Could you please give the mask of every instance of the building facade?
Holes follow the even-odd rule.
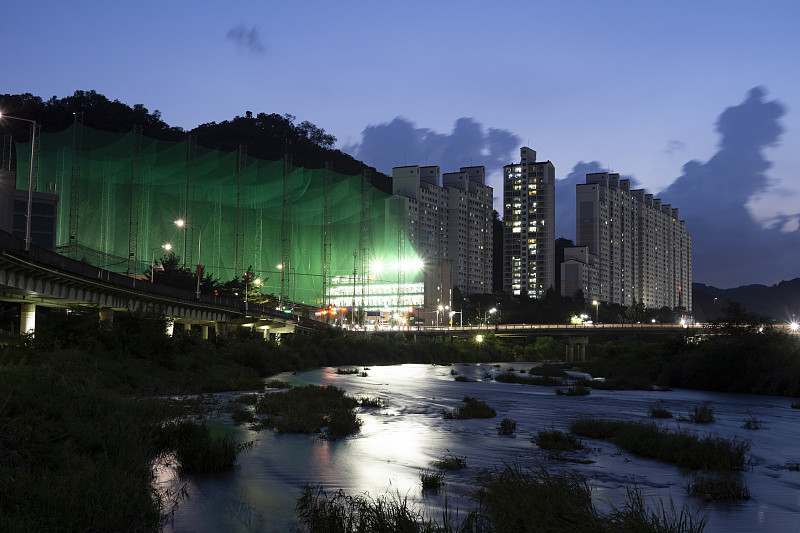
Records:
[[[457,172],[441,174],[438,166],[413,166],[393,167],[393,197],[388,200],[398,206],[391,211],[404,215],[406,223],[397,225],[405,230],[404,241],[412,247],[425,264],[426,271],[440,269],[443,280],[450,280],[465,295],[469,294],[491,292],[493,265],[492,207],[493,189],[486,184],[484,166],[463,167]],[[433,302],[426,287],[426,308],[435,308],[439,305],[450,305],[452,297],[443,287]]]
[[[518,295],[525,294],[537,298],[542,297],[549,287],[555,287],[555,168],[551,161],[536,161],[536,151],[526,147],[521,147],[521,162],[504,166],[503,251],[503,290],[510,294]]]
[[[626,306],[642,301],[647,307],[691,310],[691,237],[686,231],[686,222],[679,219],[678,210],[640,189],[631,190],[629,180],[620,178],[619,174],[601,172],[586,174],[586,183],[576,186],[576,247],[565,250],[565,261],[562,265],[562,296],[575,296],[579,287],[587,298]]]

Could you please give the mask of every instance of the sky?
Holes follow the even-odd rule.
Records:
[[[339,139],[336,146],[384,172],[401,165],[439,165],[444,173],[468,165],[485,165],[496,194],[495,207],[502,215],[500,167],[519,160],[519,146],[534,147],[540,160],[552,160],[559,178],[556,235],[574,239],[574,186],[590,170],[619,172],[679,209],[693,238],[694,280],[724,288],[753,283],[770,284],[800,276],[800,39],[797,32],[800,4],[795,0],[677,0],[656,3],[637,0],[470,1],[239,1],[173,0],[168,2],[50,1],[29,0],[4,6],[0,43],[4,52],[0,93],[66,97],[78,90],[94,90],[111,99],[160,111],[165,122],[188,130],[200,124],[230,119],[247,111],[296,115],[296,123],[307,119]],[[762,124],[761,135],[744,135],[752,123]]]

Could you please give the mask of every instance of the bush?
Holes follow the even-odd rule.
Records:
[[[504,436],[508,436],[513,437],[515,433],[517,426],[516,422],[515,422],[509,418],[504,418],[500,423],[497,429],[499,435]]]
[[[247,422],[253,422],[257,420],[257,418],[252,412],[245,408],[239,405],[233,407],[231,412],[231,416],[234,423],[239,424]]]
[[[763,421],[759,420],[755,416],[751,414],[745,421],[741,427],[745,429],[752,430],[758,430],[765,429],[766,426],[764,425]]]
[[[428,470],[424,470],[420,472],[420,479],[423,491],[439,491],[444,485],[444,474],[440,472],[436,472]]]
[[[694,475],[685,488],[688,494],[708,500],[730,500],[734,501],[745,500],[751,500],[751,495],[749,490],[740,477],[728,473],[712,472],[703,472]]]
[[[666,409],[658,407],[651,407],[649,410],[649,417],[652,418],[663,419],[672,418],[672,413]]]
[[[361,423],[354,411],[359,401],[346,395],[343,390],[333,386],[320,386],[310,385],[303,387],[296,387],[280,392],[263,394],[255,407],[256,413],[272,415],[262,420],[263,425],[282,433],[303,433],[308,434],[322,432],[327,426],[327,437],[334,439],[357,433],[360,429]]]
[[[532,440],[536,445],[542,449],[552,451],[576,451],[584,448],[583,443],[573,435],[556,430],[549,431],[539,431],[537,435]]]
[[[208,428],[204,423],[197,423],[187,420],[168,423],[161,427],[158,433],[158,440],[160,447],[165,453],[172,452],[179,465],[180,473],[200,473],[216,471],[233,466],[239,453],[251,446],[253,442],[243,443],[237,443],[232,435],[227,435],[220,437],[212,437]]]
[[[379,398],[373,398],[363,397],[358,402],[359,406],[363,408],[379,408],[384,406],[383,401]]]
[[[703,404],[694,406],[693,410],[689,414],[687,419],[693,422],[701,424],[712,423],[716,420],[715,419],[713,410],[707,402]]]
[[[435,467],[444,470],[459,470],[467,467],[466,458],[464,457],[459,457],[455,455],[448,450],[445,455],[441,460],[435,461],[431,464]]]
[[[736,439],[728,440],[718,437],[702,437],[682,431],[673,432],[660,428],[656,423],[611,421],[597,419],[585,418],[573,421],[570,425],[570,431],[579,436],[610,441],[622,448],[642,457],[656,459],[682,467],[719,471],[741,469],[745,464],[746,454],[750,447],[748,443]]]
[[[442,414],[445,419],[458,419],[481,418],[491,418],[496,416],[496,411],[486,403],[473,397],[465,396],[462,401],[467,405],[455,409],[451,411],[446,411]]]

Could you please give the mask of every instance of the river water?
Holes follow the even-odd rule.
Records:
[[[321,484],[325,490],[343,489],[350,494],[396,494],[423,508],[431,508],[433,519],[441,518],[440,509],[446,495],[450,509],[459,509],[462,517],[474,506],[466,495],[475,485],[477,470],[511,463],[577,470],[588,478],[596,505],[605,511],[626,501],[626,486],[638,485],[650,507],[673,503],[679,509],[685,505],[708,518],[707,532],[800,532],[800,472],[787,470],[785,464],[800,462],[800,410],[791,408],[789,398],[682,390],[662,391],[593,391],[584,397],[557,396],[552,387],[499,383],[489,377],[513,368],[515,372],[529,369],[531,364],[439,366],[412,364],[369,368],[366,376],[337,374],[334,368],[321,368],[294,375],[285,373],[275,377],[296,384],[336,385],[356,397],[380,397],[385,407],[360,411],[363,424],[360,434],[334,442],[304,435],[278,435],[268,430],[258,432],[236,426],[222,412],[210,422],[214,429],[232,431],[240,441],[256,441],[250,450],[240,455],[236,468],[221,473],[177,479],[169,469],[161,469],[156,483],[162,489],[185,486],[187,495],[165,526],[167,532],[288,532],[296,522],[294,507],[304,484]],[[650,407],[663,407],[677,416],[687,415],[694,406],[706,402],[713,408],[716,422],[700,425],[669,419],[658,423],[699,433],[750,441],[749,466],[741,474],[753,497],[751,501],[722,504],[687,497],[684,487],[692,472],[623,452],[607,442],[586,439],[588,465],[554,461],[530,442],[539,430],[565,429],[571,420],[583,416],[646,421]],[[446,489],[440,496],[422,495],[419,473],[449,452],[466,458],[468,469],[445,473]],[[495,408],[499,416],[491,419],[444,420],[441,412],[458,407],[466,395],[479,398]],[[497,427],[502,418],[509,418],[517,423],[516,438],[498,436]],[[748,430],[741,427],[750,417],[762,421],[764,430]],[[475,381],[456,382],[451,371]]]

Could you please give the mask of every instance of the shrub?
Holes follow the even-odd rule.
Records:
[[[203,423],[197,423],[185,420],[168,423],[161,427],[158,433],[158,441],[161,449],[165,452],[172,451],[178,463],[181,473],[199,473],[216,471],[233,466],[237,456],[240,452],[252,446],[252,442],[244,443],[237,443],[231,434],[220,437],[211,437],[208,427]]]
[[[336,370],[336,374],[343,375],[355,375],[359,374],[359,370],[355,368],[337,368]]]
[[[431,464],[435,467],[444,470],[459,470],[467,467],[466,458],[464,457],[458,457],[448,450],[445,455],[441,460],[435,461]]]
[[[462,399],[465,405],[450,411],[445,411],[442,416],[446,419],[458,419],[481,418],[491,418],[496,416],[496,411],[486,403],[473,397],[466,396]]]
[[[254,393],[245,393],[247,394],[242,394],[236,397],[231,400],[232,402],[250,405],[254,405],[258,400],[258,394]]]
[[[317,433],[328,427],[327,437],[334,439],[359,432],[360,422],[355,415],[354,409],[358,404],[357,400],[346,395],[343,390],[333,386],[320,386],[311,385],[303,387],[296,387],[280,392],[263,394],[255,407],[256,413],[272,415],[262,420],[263,425],[283,433]]]
[[[672,413],[666,409],[658,407],[651,407],[649,410],[649,417],[654,418],[661,419],[672,418]]]
[[[516,422],[515,422],[509,418],[504,418],[500,423],[497,429],[499,435],[504,436],[509,436],[513,437],[515,433],[517,426]]]
[[[444,473],[428,470],[424,470],[420,472],[420,479],[423,491],[439,491],[444,485]]]
[[[747,487],[739,476],[735,476],[729,473],[711,472],[703,472],[694,475],[685,488],[688,494],[708,500],[751,500],[751,495]]]
[[[656,459],[682,467],[696,469],[717,470],[722,471],[744,468],[745,456],[750,447],[748,442],[735,439],[727,440],[720,437],[702,437],[682,431],[672,432],[661,428],[653,422],[627,422],[584,418],[573,421],[570,425],[570,432],[583,437],[600,439],[612,442],[618,446],[642,457]]]
[[[574,451],[584,449],[583,443],[573,435],[556,430],[549,431],[539,431],[537,435],[531,440],[541,449],[553,451]]]
[[[269,388],[280,389],[285,389],[293,387],[289,382],[284,381],[275,379],[271,379],[273,380],[269,380],[265,383],[265,387]]]
[[[239,405],[237,405],[232,409],[231,416],[234,423],[239,424],[247,422],[253,422],[258,419],[252,412],[245,408]]]
[[[695,405],[692,411],[689,413],[688,418],[692,422],[701,424],[712,423],[716,420],[715,419],[713,410],[707,402],[701,405]]]
[[[363,397],[358,402],[359,406],[363,408],[378,408],[383,407],[383,401],[379,398],[373,398]]]
[[[751,414],[745,421],[741,427],[745,429],[752,430],[758,430],[765,429],[766,426],[764,425],[763,421],[759,420],[755,416]]]

